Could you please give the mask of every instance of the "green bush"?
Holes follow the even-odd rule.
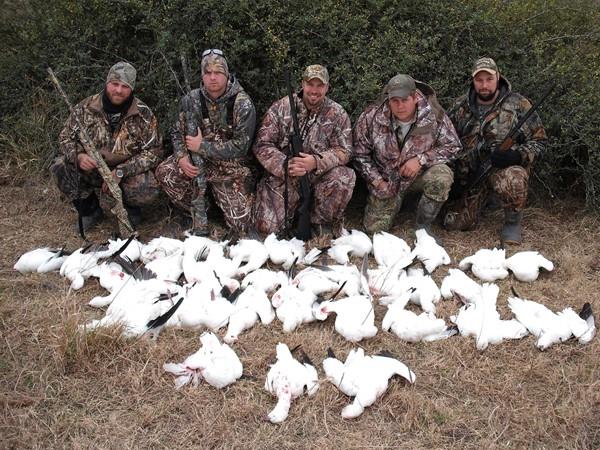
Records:
[[[445,107],[467,89],[470,67],[477,56],[492,55],[515,89],[535,101],[553,81],[560,86],[540,112],[551,138],[549,147],[537,166],[537,178],[556,194],[574,190],[586,199],[588,207],[600,212],[600,166],[599,117],[595,106],[600,103],[600,55],[599,38],[600,8],[595,0],[525,0],[520,2],[480,0],[441,1],[335,0],[283,2],[273,0],[225,2],[214,0],[91,0],[84,2],[69,0],[11,0],[5,2],[0,29],[6,40],[0,54],[0,76],[4,83],[0,96],[0,150],[3,160],[28,170],[44,170],[56,149],[56,136],[68,113],[46,79],[45,65],[53,67],[74,102],[101,89],[107,69],[118,60],[129,60],[138,70],[137,94],[155,110],[163,131],[167,130],[176,110],[183,83],[180,55],[184,54],[190,62],[193,87],[199,84],[199,55],[204,48],[217,47],[225,50],[231,67],[254,100],[261,115],[271,102],[285,94],[284,73],[289,67],[298,81],[302,68],[311,63],[323,63],[331,70],[331,95],[356,119],[365,106],[377,97],[384,83],[396,73],[405,72],[433,86]]]

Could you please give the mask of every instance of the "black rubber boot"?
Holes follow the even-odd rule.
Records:
[[[422,195],[418,204],[416,216],[416,229],[423,229],[439,243],[438,238],[431,232],[431,226],[439,213],[444,203],[432,200],[424,195]]]
[[[99,201],[95,193],[93,193],[86,198],[73,200],[73,203],[79,214],[81,214],[82,224],[84,233],[99,223],[104,219],[104,214],[100,206]],[[79,232],[79,224],[76,224],[75,230]]]
[[[125,208],[127,212],[129,219],[130,222],[133,227],[133,228],[137,228],[142,222],[143,221],[141,208],[140,207],[124,205]]]
[[[520,245],[522,242],[522,230],[521,223],[523,214],[522,210],[518,210],[511,208],[504,208],[505,215],[505,219],[503,227],[501,231],[501,239],[503,243],[507,244]]]

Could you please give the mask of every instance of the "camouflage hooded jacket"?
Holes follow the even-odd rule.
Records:
[[[310,115],[302,100],[302,91],[294,96],[298,117],[299,126],[303,140],[303,153],[315,155],[317,165],[314,175],[319,176],[335,167],[346,165],[352,156],[351,127],[349,116],[341,105],[326,97],[318,110]],[[289,139],[293,128],[289,98],[287,96],[273,103],[265,115],[257,136],[253,151],[262,166],[271,174],[279,178],[284,178],[285,170],[284,166],[289,144]]]
[[[194,135],[199,126],[204,137],[197,153],[213,167],[225,172],[235,169],[241,163],[247,163],[249,159],[248,152],[254,135],[256,123],[256,113],[255,108],[250,98],[236,79],[232,78],[228,83],[225,93],[215,101],[211,100],[203,87],[193,90],[181,99],[180,104],[178,119],[171,131],[174,153],[178,159],[188,154],[185,142],[185,134]],[[233,118],[228,118],[228,103],[235,96],[232,112]],[[204,100],[208,117],[203,117],[201,96]]]
[[[458,98],[449,111],[449,115],[461,139],[464,150],[454,163],[455,179],[462,184],[468,183],[468,181],[483,161],[489,158],[491,145],[500,143],[509,133],[519,120],[532,106],[529,100],[518,93],[512,92],[510,82],[500,75],[499,94],[496,101],[487,112],[480,118],[476,101],[476,93],[472,84],[466,94]],[[522,157],[522,165],[528,170],[536,157],[545,148],[547,137],[539,116],[536,111],[523,126],[512,148],[520,153]],[[482,139],[486,143],[476,155],[477,146]]]
[[[394,129],[394,122],[388,101],[371,105],[359,117],[354,130],[354,165],[359,174],[366,180],[370,192],[380,198],[390,197],[406,190],[414,180],[402,178],[399,174],[400,167],[411,158],[417,157],[423,169],[434,165],[448,162],[458,154],[461,148],[460,141],[450,120],[437,101],[434,90],[424,83],[417,82],[417,106],[416,119],[403,140]],[[382,179],[390,184],[384,193],[376,188]]]
[[[97,149],[102,155],[109,167],[113,168],[117,166],[123,170],[125,176],[133,176],[155,168],[164,157],[164,151],[156,117],[147,105],[135,97],[126,114],[121,120],[116,130],[112,132],[106,115],[102,107],[102,94],[98,93],[85,99],[76,105],[59,136],[60,149],[70,163],[75,164],[78,153],[84,153],[84,149],[80,142],[78,126],[74,114],[79,118]]]

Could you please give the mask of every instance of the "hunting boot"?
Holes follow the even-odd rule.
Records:
[[[332,228],[330,224],[311,224],[311,233],[312,237],[325,237],[329,239],[331,239],[332,235],[333,235],[332,230]]]
[[[134,229],[138,227],[141,224],[142,220],[142,212],[140,207],[125,205],[124,206],[127,212],[129,220]]]
[[[324,237],[328,239],[334,239],[340,237],[343,233],[343,220],[341,219],[339,220],[335,220],[331,223],[317,224],[312,224],[311,227],[313,237]]]
[[[209,236],[207,213],[205,205],[203,198],[201,201],[197,199],[195,200],[190,212],[192,217],[192,225],[191,234],[198,236]]]
[[[104,214],[102,209],[100,206],[98,198],[94,192],[86,198],[76,199],[72,201],[76,209],[81,216],[83,230],[84,234],[86,232],[104,219]],[[79,224],[76,225],[76,230],[79,231]]]
[[[332,224],[332,230],[333,238],[338,238],[344,234],[344,222],[343,218],[339,218],[341,219],[334,220]]]
[[[505,218],[503,227],[501,231],[501,239],[503,243],[516,245],[520,245],[522,241],[521,231],[522,233],[521,224],[523,214],[522,210],[518,210],[511,208],[504,208]]]
[[[206,177],[203,160],[196,154],[192,154],[192,159],[196,167],[199,169],[200,173],[194,178],[193,182],[195,186],[194,193],[191,203],[191,207],[190,211],[192,219],[192,225],[191,234],[198,236],[208,236],[209,234],[207,213],[208,207],[206,196],[207,192]]]
[[[161,232],[163,236],[172,238],[176,239],[180,239],[185,236],[185,231],[191,230],[193,222],[191,217],[174,207],[166,223]]]
[[[431,225],[436,218],[440,211],[444,202],[435,201],[422,194],[418,204],[416,216],[416,229],[426,229],[424,230],[438,242],[438,238],[431,232]]]

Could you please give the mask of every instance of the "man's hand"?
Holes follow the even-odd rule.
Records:
[[[97,168],[97,164],[95,160],[91,157],[85,153],[79,153],[77,156],[78,165],[80,169],[87,172],[93,170]]]
[[[417,157],[413,157],[404,163],[400,168],[399,172],[402,177],[407,178],[415,178],[420,171],[421,165]]]
[[[190,157],[186,155],[178,160],[178,165],[180,169],[181,169],[185,176],[191,179],[196,177],[200,172],[198,168],[191,163]]]
[[[116,170],[112,170],[111,172],[111,176],[118,186],[119,185],[122,179],[116,176]],[[106,182],[103,182],[102,187],[102,192],[110,194],[110,191]]]
[[[198,127],[197,131],[198,131],[197,135],[195,136],[186,135],[185,138],[186,146],[189,151],[196,152],[198,151],[201,145],[203,138],[202,133],[199,127]]]
[[[315,170],[317,166],[316,160],[314,155],[304,153],[300,152],[299,156],[291,158],[288,165],[289,171],[289,175],[295,177],[302,176]]]

